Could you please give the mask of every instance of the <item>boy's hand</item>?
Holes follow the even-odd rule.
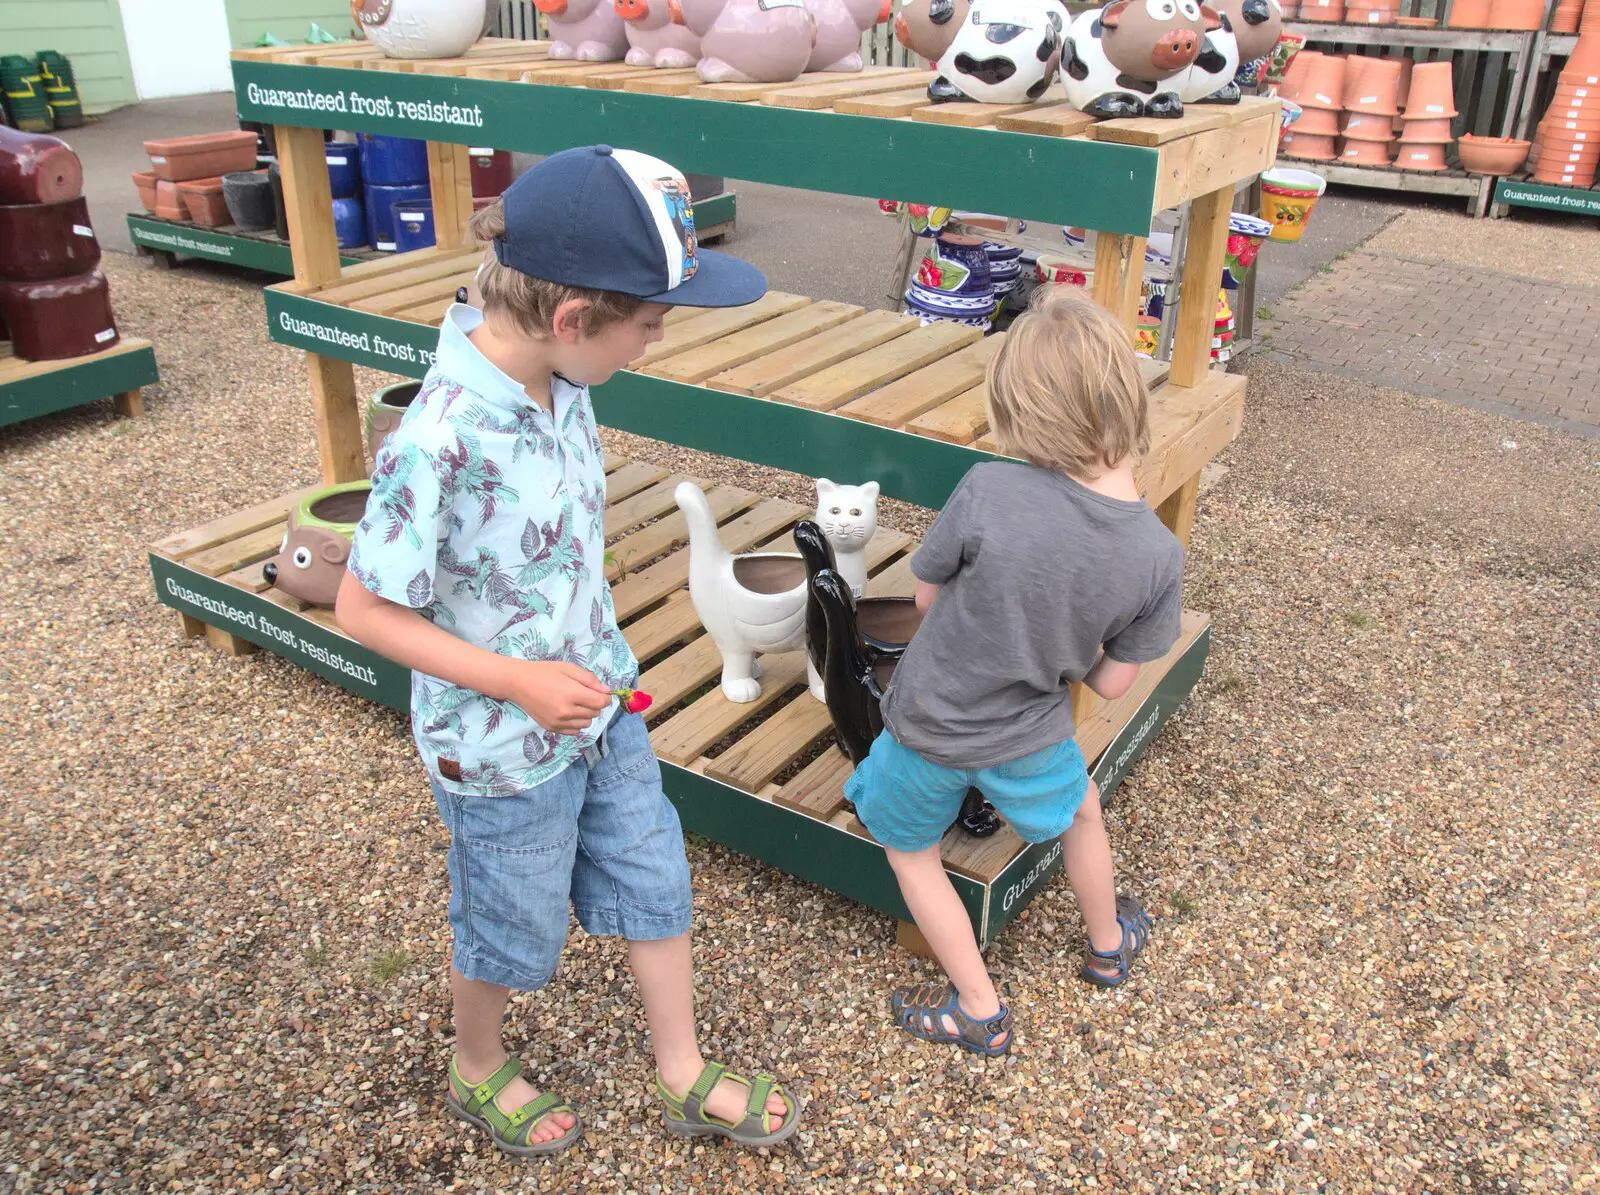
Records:
[[[554,733],[572,735],[581,731],[611,703],[612,695],[608,687],[587,670],[566,662],[516,661],[512,671],[508,697],[545,729]]]

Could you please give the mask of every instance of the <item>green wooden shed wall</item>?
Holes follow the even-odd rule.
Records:
[[[32,55],[40,49],[56,50],[70,59],[86,112],[102,112],[137,99],[118,0],[0,0],[0,52]]]
[[[310,25],[314,22],[336,37],[345,38],[353,36],[354,26],[350,4],[336,0],[227,0],[226,6],[231,40],[235,49],[252,45],[267,31],[289,41],[303,41],[308,37]]]

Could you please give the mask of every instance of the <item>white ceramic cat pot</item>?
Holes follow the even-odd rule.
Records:
[[[487,14],[484,0],[351,0],[352,13],[367,39],[391,58],[416,59],[457,57],[465,53],[483,33]]]

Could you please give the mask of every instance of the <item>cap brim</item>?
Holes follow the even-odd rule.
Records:
[[[679,306],[714,308],[742,306],[756,301],[768,290],[767,282],[762,272],[748,262],[719,252],[701,248],[696,251],[697,269],[693,276],[671,289],[650,296],[638,296],[644,301]]]

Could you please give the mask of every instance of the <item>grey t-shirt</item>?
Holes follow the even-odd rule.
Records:
[[[902,745],[947,768],[978,769],[1016,760],[1074,736],[1068,683],[1082,681],[1102,648],[1114,660],[1138,664],[1160,659],[1176,642],[1180,626],[1183,547],[1145,503],[1104,497],[1060,473],[1027,464],[991,461],[974,467],[961,482],[910,562],[917,578],[944,586],[897,668],[882,704],[885,726]]]

